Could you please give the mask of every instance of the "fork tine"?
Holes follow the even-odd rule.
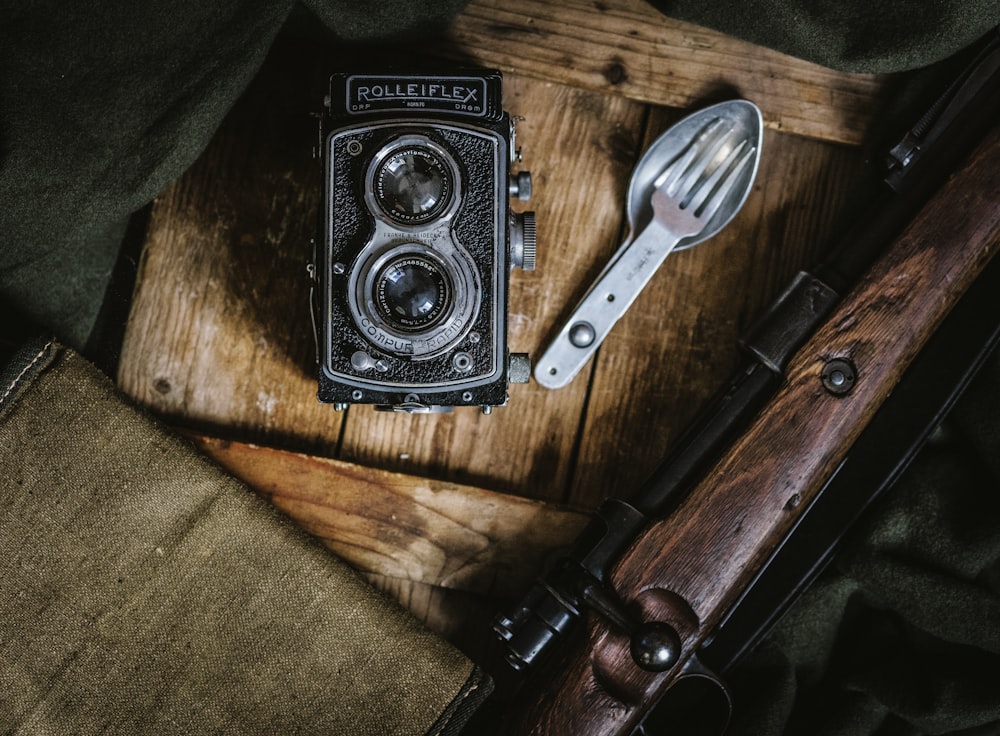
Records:
[[[697,216],[707,222],[712,217],[735,186],[740,174],[747,164],[753,157],[756,147],[752,145],[742,152],[746,141],[741,141],[740,145],[736,147],[716,170],[690,203],[689,208]],[[702,203],[708,195],[712,195],[702,207]],[[700,206],[702,211],[697,211]],[[738,155],[739,159],[735,160]]]
[[[674,161],[664,169],[654,182],[654,188],[658,190],[672,191],[677,181],[693,160],[697,152],[697,146],[693,143],[688,146],[680,157]]]
[[[662,189],[672,196],[676,191],[678,181],[689,171],[695,158],[703,148],[706,141],[715,136],[725,121],[721,118],[715,118],[691,141],[681,156],[673,161],[657,178],[654,183],[655,189]]]
[[[685,172],[683,179],[676,188],[676,194],[681,201],[683,206],[687,206],[685,202],[696,189],[711,165],[717,159],[727,143],[735,137],[732,125],[728,125],[724,130],[720,130],[710,139],[703,146],[701,151]]]
[[[715,167],[711,174],[692,194],[689,200],[683,203],[684,207],[696,212],[710,195],[737,160],[748,141],[740,140],[738,144],[728,152],[724,160]]]

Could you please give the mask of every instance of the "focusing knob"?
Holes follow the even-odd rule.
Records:
[[[536,226],[535,213],[530,211],[522,213],[511,213],[509,224],[510,244],[510,255],[511,265],[530,271],[535,269],[536,257]]]
[[[524,233],[523,237],[522,270],[533,271],[536,265],[536,220],[534,212],[531,211],[523,213],[523,229]]]
[[[509,180],[509,196],[516,197],[521,201],[528,201],[532,195],[532,183],[530,171],[519,171],[516,175],[511,174]]]

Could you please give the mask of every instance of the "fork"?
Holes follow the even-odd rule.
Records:
[[[535,379],[548,388],[557,388],[565,385],[576,375],[617,322],[622,317],[669,254],[685,239],[700,235],[737,186],[741,174],[755,154],[755,146],[739,135],[732,123],[723,119],[716,119],[709,123],[655,180],[650,200],[653,216],[649,224],[630,242],[622,246],[582,299],[554,341],[539,360]]]

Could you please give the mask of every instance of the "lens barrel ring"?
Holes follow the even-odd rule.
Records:
[[[460,169],[453,157],[445,148],[423,135],[413,133],[398,136],[381,147],[373,157],[366,173],[366,200],[373,213],[384,218],[401,228],[416,229],[437,225],[453,216],[458,207],[461,188]]]
[[[402,242],[362,253],[351,269],[348,287],[348,302],[353,318],[364,336],[377,348],[390,354],[413,359],[429,359],[451,349],[467,335],[473,324],[478,308],[479,283],[474,267],[460,249],[441,250],[419,242]]]

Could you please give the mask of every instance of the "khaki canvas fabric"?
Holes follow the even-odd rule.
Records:
[[[121,400],[110,382],[73,352],[49,343],[33,353],[0,391],[0,734],[346,734],[365,736],[440,734],[461,725],[464,701],[477,702],[489,687],[472,663],[383,597],[259,498]]]

